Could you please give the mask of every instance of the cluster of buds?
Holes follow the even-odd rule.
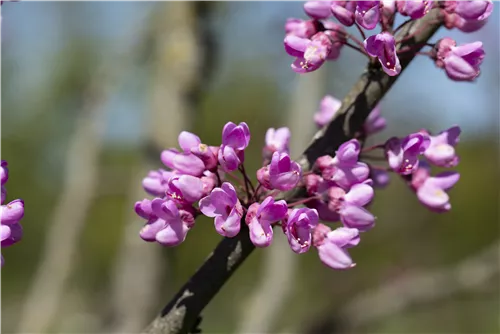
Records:
[[[0,218],[1,226],[0,224],[1,246],[3,248],[8,247],[16,243],[21,240],[23,233],[22,227],[19,222],[20,222],[24,215],[24,201],[21,199],[17,199],[12,201],[5,206],[4,203],[7,195],[5,185],[8,180],[9,172],[6,161],[2,160],[0,168],[1,188],[1,207]],[[1,264],[3,267],[4,261],[3,254],[1,257]]]
[[[324,156],[317,159],[311,171],[303,172],[301,166],[289,157],[290,132],[288,128],[268,129],[262,154],[263,165],[256,173],[258,184],[254,186],[244,167],[244,152],[250,141],[250,131],[246,123],[237,124],[230,122],[223,127],[221,146],[209,146],[202,143],[199,137],[189,132],[181,132],[178,139],[181,150],[171,149],[162,152],[161,159],[169,170],[151,171],[143,181],[144,190],[157,198],[144,200],[134,204],[137,214],[148,221],[139,233],[144,240],[157,242],[165,246],[176,246],[184,241],[189,230],[194,226],[196,216],[202,214],[213,219],[216,232],[225,237],[232,238],[242,231],[242,222],[247,225],[250,240],[257,247],[267,247],[272,244],[275,226],[280,226],[293,251],[300,254],[315,246],[322,262],[333,269],[349,269],[355,265],[347,250],[360,242],[360,233],[368,231],[375,226],[375,217],[367,209],[374,197],[374,187],[383,188],[388,182],[388,172],[398,173],[415,193],[420,201],[434,212],[445,212],[451,209],[447,192],[458,180],[459,176],[457,172],[445,172],[431,177],[429,163],[441,167],[455,167],[459,161],[454,148],[459,141],[460,128],[453,127],[435,136],[423,130],[403,138],[391,138],[382,144],[363,149],[359,140],[353,139],[341,144],[334,157]],[[325,96],[313,120],[321,128],[334,117],[340,106],[340,101],[331,96]],[[386,122],[377,106],[370,114],[363,127],[362,138],[385,129]],[[360,160],[374,158],[363,154],[381,148],[388,166],[376,166]],[[291,202],[282,199],[282,192],[304,187],[306,196]],[[325,224],[340,222],[342,226],[333,229]]]
[[[485,24],[493,9],[493,1],[426,1],[422,0],[412,1],[391,1],[309,1],[304,4],[304,11],[309,16],[309,20],[289,19],[286,23],[284,45],[287,53],[296,58],[291,67],[294,72],[301,73],[315,71],[327,60],[334,60],[339,57],[341,48],[346,45],[369,57],[373,61],[378,60],[386,75],[395,76],[402,72],[399,57],[416,51],[414,47],[410,46],[397,49],[396,46],[412,38],[414,33],[395,39],[395,33],[409,22],[422,18],[432,10],[438,11],[438,16],[448,29],[457,28],[464,32],[476,31]],[[420,48],[426,46],[432,47],[432,51],[416,53],[432,58],[438,68],[443,68],[450,79],[457,81],[472,81],[480,74],[479,67],[485,55],[481,41],[457,46],[456,41],[446,38],[434,44],[428,43],[417,46]],[[345,31],[344,26],[353,26],[357,26],[363,41]],[[400,26],[393,29],[396,13],[409,18]],[[381,28],[381,32],[367,37],[365,30],[372,31],[378,24]],[[339,23],[329,20],[334,17]]]

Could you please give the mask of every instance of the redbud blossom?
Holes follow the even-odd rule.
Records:
[[[483,27],[493,10],[493,1],[478,1],[444,1],[444,8],[442,12],[444,19],[445,26],[449,29],[455,28],[455,27],[464,32],[473,32],[478,30]]]
[[[399,59],[396,54],[395,39],[389,32],[383,32],[376,35],[368,37],[364,42],[365,49],[369,55],[373,57],[377,57],[385,73],[391,76],[398,75],[401,71],[401,67]]]
[[[430,136],[430,143],[429,147],[425,150],[424,155],[428,160],[428,161],[437,166],[444,167],[454,167],[458,164],[459,160],[454,147],[458,144],[461,131],[460,127],[454,126],[442,132],[435,136]]]
[[[410,174],[418,168],[419,161],[418,156],[424,153],[430,144],[430,140],[429,136],[423,133],[415,133],[409,135],[401,140],[401,139],[394,137],[389,139],[385,144],[385,153],[390,167],[397,173],[404,175]]]
[[[359,143],[355,138],[342,144],[337,151],[335,156],[332,160],[333,168],[331,172],[331,180],[338,184],[340,186],[346,189],[350,188],[353,184],[365,182],[369,175],[369,168],[367,164],[358,161],[361,148]]]
[[[352,26],[355,21],[356,1],[332,1],[331,8],[332,13],[338,21],[342,24],[346,26]]]
[[[168,167],[177,171],[181,174],[186,174],[196,176],[200,176],[206,168],[204,162],[199,158],[191,153],[191,148],[195,147],[201,144],[201,141],[199,137],[187,131],[184,131],[179,134],[178,138],[179,146],[183,149],[182,153],[175,149],[166,150],[162,152],[161,157],[162,162]]]
[[[250,139],[250,132],[247,124],[242,121],[239,125],[229,122],[223,127],[222,140],[222,144],[218,152],[218,159],[220,164],[226,172],[230,172],[236,170],[240,164],[244,161],[244,149],[248,146]]]
[[[364,124],[363,127],[364,130],[366,135],[371,135],[381,131],[386,127],[387,122],[385,118],[381,115],[380,109],[380,104],[377,104],[373,110],[371,111]]]
[[[413,0],[411,1],[396,1],[397,8],[398,12],[404,16],[408,16],[412,19],[418,19],[422,17],[428,13],[432,7],[434,1],[424,0]]]
[[[319,216],[318,218],[318,213],[315,209],[303,208],[290,210],[287,221],[284,224],[283,229],[288,239],[288,241],[292,250],[297,253],[302,253],[307,252],[312,244],[312,233],[314,229],[318,224]]]
[[[319,31],[319,21],[315,20],[306,20],[291,18],[287,20],[285,26],[285,32],[288,36],[288,34],[294,35],[301,38],[310,38]]]
[[[317,247],[320,259],[324,264],[332,268],[341,270],[353,268],[355,264],[346,249],[358,245],[360,240],[358,230],[344,227],[331,231],[331,229],[320,223],[316,229],[315,228],[313,241],[315,246]]]
[[[462,45],[456,46],[448,39],[442,39],[437,45],[436,60],[436,64],[438,67],[443,66],[449,78],[456,81],[473,81],[481,73],[479,68],[485,56],[485,53],[482,46],[482,42],[475,42]]]
[[[6,161],[5,160],[1,160],[0,169],[0,178],[1,186],[5,185],[5,184],[8,180],[8,165]]]
[[[314,19],[325,19],[332,15],[330,8],[331,4],[332,1],[307,1],[304,5],[304,10],[308,16],[309,16]]]
[[[202,198],[204,194],[204,184],[200,178],[189,175],[182,175],[176,176],[170,178],[167,184],[167,196],[174,201],[180,204],[191,204],[196,202]]]
[[[380,20],[380,1],[356,1],[357,7],[355,13],[355,18],[357,23],[364,28],[370,30],[376,27]]]
[[[184,241],[188,232],[194,226],[194,217],[192,212],[183,209],[179,209],[173,201],[157,198],[152,201],[144,200],[141,202],[137,202],[135,208],[137,213],[144,218],[148,217],[148,221],[140,232],[141,238],[146,241],[151,242],[155,241],[165,246],[170,247],[176,246]]]
[[[283,200],[276,201],[269,195],[261,204],[257,203],[253,203],[249,208],[245,220],[249,228],[249,233],[250,239],[255,246],[260,247],[267,247],[272,244],[273,236],[273,232],[272,223],[282,220],[287,215],[287,203]]]
[[[336,60],[340,56],[340,52],[343,47],[346,43],[346,33],[344,27],[335,22],[331,21],[324,21],[323,24],[325,29],[324,33],[329,36],[332,42],[331,50],[327,56],[327,60]]]
[[[150,171],[147,176],[143,179],[142,184],[145,191],[153,196],[157,196],[161,197],[165,196],[167,189],[167,185],[169,180],[174,174],[174,172],[168,171],[162,170],[164,169],[160,169],[155,171]]]
[[[287,35],[284,41],[285,49],[289,55],[296,57],[296,59],[291,66],[293,71],[300,73],[305,73],[315,71],[324,63],[331,51],[333,42],[329,36],[323,32],[317,32],[310,40],[292,35]]]
[[[269,180],[271,185],[274,189],[278,189],[284,191],[290,190],[294,188],[300,180],[302,172],[300,165],[296,162],[291,160],[287,153],[283,153],[275,152],[272,157],[271,162],[269,166]]]
[[[447,193],[458,181],[460,177],[459,173],[447,171],[439,174],[433,177],[430,176],[430,168],[423,162],[416,172],[412,176],[410,184],[412,188],[416,193],[419,200],[422,204],[431,210],[437,212],[445,212],[451,210],[451,205],[449,202],[449,197]]]
[[[234,237],[240,232],[240,221],[243,215],[243,209],[237,196],[235,188],[230,183],[224,182],[220,188],[214,188],[210,194],[199,201],[200,211],[206,216],[214,218],[214,222],[216,230],[220,235],[227,237]]]
[[[341,187],[332,187],[328,190],[329,200],[328,206],[330,210],[338,213],[343,224],[347,227],[352,228],[356,228],[361,231],[366,231],[372,228],[375,223],[375,217],[370,212],[363,208],[372,201],[374,194],[373,188],[367,184],[354,184],[347,194]]]
[[[289,154],[289,144],[291,135],[290,130],[286,127],[276,129],[272,128],[268,129],[265,136],[265,145],[263,149],[263,155],[264,161],[271,160],[272,155],[274,152],[285,153]]]
[[[384,170],[374,169],[375,168],[370,168],[370,178],[373,182],[373,187],[376,188],[385,188],[390,182],[390,177],[388,172]]]
[[[488,17],[491,13],[493,5],[492,1],[487,1],[475,0],[473,1],[456,1],[455,13],[461,17],[467,20],[475,20],[484,19],[486,14]]]

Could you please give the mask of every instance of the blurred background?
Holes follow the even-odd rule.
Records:
[[[306,146],[315,130],[312,118],[321,97],[328,93],[342,99],[364,69],[364,57],[344,47],[341,58],[304,77],[290,71],[291,58],[283,51],[284,23],[288,17],[306,18],[300,2],[16,2],[2,5],[2,73],[1,158],[9,162],[8,200],[23,198],[26,206],[23,241],[2,251],[7,263],[2,270],[2,333],[136,333],[151,321],[180,286],[190,277],[220,240],[211,222],[200,218],[184,244],[171,250],[144,242],[137,236],[143,222],[133,213],[133,203],[146,197],[140,182],[148,170],[162,167],[159,155],[162,149],[177,146],[177,134],[184,129],[197,133],[206,144],[219,145],[222,127],[228,121],[248,123],[253,137],[246,160],[247,171],[260,167],[260,153],[267,127],[289,126],[292,130],[292,154],[298,156]],[[205,333],[376,333],[498,333],[500,308],[498,276],[499,200],[499,12],[497,7],[486,26],[477,33],[467,34],[442,29],[432,40],[449,35],[461,43],[482,40],[487,55],[476,83],[454,83],[426,57],[417,57],[382,102],[382,110],[390,126],[372,142],[424,128],[437,132],[457,123],[463,130],[459,147],[461,180],[450,193],[453,211],[440,215],[429,212],[399,179],[393,178],[390,187],[378,192],[371,210],[378,218],[376,226],[351,253],[358,267],[345,273],[324,268],[314,250],[299,256],[290,251],[285,238],[278,234],[271,248],[256,250],[205,310],[201,327]]]

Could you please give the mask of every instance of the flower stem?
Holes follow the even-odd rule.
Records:
[[[375,145],[363,148],[361,152],[365,153],[368,152],[372,151],[376,149],[380,149],[384,147],[384,145],[382,144],[377,144],[379,145]]]
[[[288,205],[286,206],[291,207],[303,204],[313,200],[319,199],[323,196],[322,195],[318,195],[316,196],[307,198],[296,201],[296,202],[286,204]]]

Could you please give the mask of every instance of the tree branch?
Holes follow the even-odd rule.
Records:
[[[206,261],[183,287],[179,291],[163,310],[159,316],[148,326],[143,333],[151,334],[168,333],[188,333],[193,327],[200,313],[241,264],[255,248],[249,239],[247,229],[243,219],[242,230],[236,237],[223,239]],[[315,135],[312,142],[301,157],[297,160],[305,171],[309,170],[317,158],[326,154],[334,155],[337,148],[344,142],[352,138],[362,127],[369,113],[384,96],[398,78],[385,75],[378,64],[371,64],[343,101],[342,105],[332,121]],[[410,27],[404,27],[396,37],[397,40],[418,31],[412,38],[400,44],[398,48],[427,41],[438,30],[442,23],[438,21],[439,11],[435,9]],[[403,71],[416,55],[410,52],[400,59]],[[298,190],[283,195],[285,199],[292,200],[297,197]],[[416,47],[415,52],[421,49]]]

